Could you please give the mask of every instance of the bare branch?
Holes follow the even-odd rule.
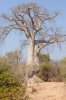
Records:
[[[48,39],[50,40],[43,40],[45,39],[41,40],[35,40],[35,45],[39,46],[38,47],[38,51],[39,53],[41,49],[51,44],[61,43],[62,42],[66,42],[66,39],[64,39],[66,36],[65,34],[61,35],[63,34],[59,35],[61,34],[56,34],[54,35],[50,35],[52,36]]]
[[[50,35],[50,31],[49,28],[47,32],[45,25],[45,21],[49,21],[54,19],[58,16],[59,12],[56,11],[56,12],[52,14],[51,15],[47,9],[46,9],[42,11],[39,6],[36,5],[38,4],[30,3],[28,4],[26,4],[20,5],[13,9],[11,9],[11,15],[7,16],[9,15],[5,14],[0,15],[0,17],[7,21],[9,21],[10,25],[9,23],[5,28],[4,26],[1,30],[0,28],[0,33],[1,33],[0,37],[5,38],[11,30],[16,29],[20,30],[24,32],[27,38],[30,38],[34,40],[35,41],[33,41],[36,47],[36,45],[39,46],[40,50],[43,46],[44,47],[45,44],[49,45],[50,44],[59,42],[64,41],[64,40],[60,38],[64,38],[66,36],[62,34],[63,35],[58,34],[59,32],[53,30],[51,34]],[[36,40],[36,34],[39,34],[37,33],[42,33],[37,37],[42,36],[42,38]],[[47,26],[50,27],[50,25]]]
[[[28,8],[27,11],[28,16],[30,17],[33,28],[35,28],[34,23],[34,21],[32,17],[30,12],[31,10],[31,8]]]
[[[1,27],[0,34],[1,32],[0,37],[0,39],[5,39],[9,32],[14,29],[16,30],[16,29],[20,30],[19,29],[17,25],[9,25],[11,26],[6,26],[2,28]]]
[[[15,20],[14,18],[5,14],[1,14],[0,17],[1,18],[2,18],[11,22]]]
[[[51,16],[49,12],[46,8],[44,12],[44,13],[36,15],[36,16],[42,20],[43,23],[45,20],[52,20],[56,18],[59,14],[58,10],[57,12],[56,12],[52,15]]]
[[[44,40],[35,40],[35,45],[42,43],[48,43],[49,41],[42,39]]]
[[[18,9],[14,10],[12,8],[12,12],[15,17],[16,21],[15,19],[15,22],[19,27],[21,30],[22,31],[24,31],[27,38],[31,37],[30,36],[30,32],[29,27],[28,27],[26,22],[23,17],[25,16],[20,14],[19,15]]]

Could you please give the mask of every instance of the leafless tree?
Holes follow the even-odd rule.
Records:
[[[38,55],[39,55],[41,49],[46,47],[48,45],[56,43],[65,41],[64,37],[65,35],[60,33],[62,32],[58,30],[59,29],[53,26],[52,28],[53,22],[55,20],[59,13],[57,12],[59,11],[53,12],[55,13],[50,13],[49,10],[45,9],[43,9],[36,4],[34,3],[30,3],[28,4],[23,4],[16,7],[12,9],[11,10],[10,14],[9,15],[7,14],[1,14],[0,16],[0,20],[2,17],[2,19],[6,21],[4,22],[8,22],[3,24],[5,25],[1,25],[0,32],[0,37],[1,39],[5,39],[10,32],[10,31],[14,30],[18,30],[23,34],[24,31],[28,44],[28,53],[27,64],[28,68],[27,66],[27,71],[28,75],[32,75],[34,71],[35,72],[39,70],[39,59]]]

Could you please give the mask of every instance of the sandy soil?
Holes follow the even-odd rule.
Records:
[[[28,88],[29,86],[29,90],[32,86],[32,92],[30,89],[29,92],[30,90],[29,95],[30,99],[28,100],[66,100],[66,83],[60,82],[44,82],[44,83],[30,84],[29,84]]]

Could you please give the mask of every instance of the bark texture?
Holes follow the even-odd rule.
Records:
[[[39,58],[37,53],[35,47],[33,40],[29,39],[29,46],[28,44],[29,48],[28,46],[28,52],[27,65],[27,71],[28,77],[32,77],[33,75],[34,74],[39,71]]]

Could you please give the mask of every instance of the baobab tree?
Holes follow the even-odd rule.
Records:
[[[63,38],[64,40],[64,35],[62,34],[61,33],[58,29],[59,28],[55,28],[54,26],[52,27],[53,24],[52,24],[54,20],[55,20],[58,15],[58,11],[53,12],[55,13],[50,13],[49,10],[45,9],[43,9],[36,4],[34,3],[30,3],[26,4],[23,4],[11,9],[10,13],[8,14],[1,14],[0,16],[0,20],[1,18],[5,21],[4,25],[1,26],[0,31],[0,37],[1,39],[5,39],[10,32],[10,31],[15,30],[17,31],[18,29],[22,34],[24,33],[26,37],[28,44],[28,51],[27,66],[27,70],[28,76],[32,76],[35,71],[36,73],[39,69],[39,57],[38,57],[40,52],[42,48],[44,48],[48,45],[56,43],[63,41],[64,41]]]

